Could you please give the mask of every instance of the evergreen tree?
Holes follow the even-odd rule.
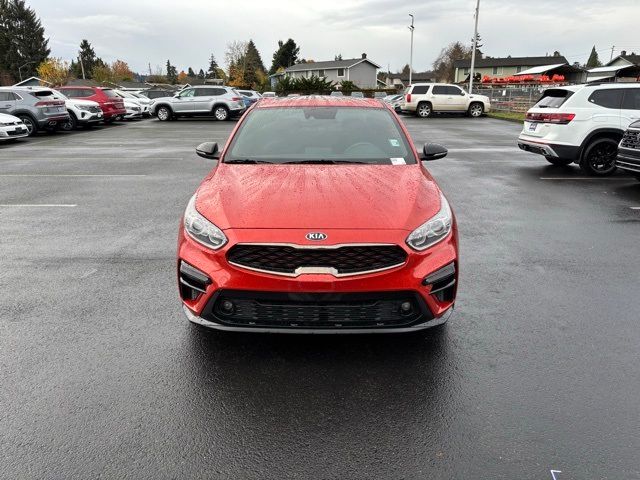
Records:
[[[598,54],[594,45],[592,48],[592,50],[587,62],[586,65],[587,68],[594,68],[602,66],[602,64],[599,58]]]
[[[200,69],[198,74],[198,78],[203,79],[205,78],[205,71],[204,73],[203,69]]]
[[[334,57],[334,61],[339,61],[343,59],[342,55],[340,54],[342,53],[335,55]]]
[[[477,33],[476,38],[476,58],[483,58],[484,53],[480,50],[483,46],[480,33]],[[471,49],[473,49],[473,37],[471,40]]]
[[[214,54],[211,54],[210,57],[209,62],[209,66],[206,75],[207,78],[215,79],[218,78],[218,73],[219,65],[218,65],[216,60]]]
[[[172,84],[177,84],[178,74],[177,70],[175,66],[171,65],[170,60],[167,60],[166,67],[166,72],[167,81]]]
[[[25,5],[25,0],[0,0],[0,72],[4,71],[15,79],[19,79],[21,72],[23,79],[36,74],[37,66],[49,57],[50,50],[48,46],[48,40],[44,36],[44,28],[33,10]]]
[[[242,63],[244,72],[243,79],[246,86],[256,87],[260,83],[260,79],[264,76],[265,68],[261,58],[260,54],[252,40],[250,40],[247,45],[244,57],[241,61]]]
[[[274,74],[280,68],[286,68],[295,64],[299,53],[300,47],[297,46],[294,40],[290,38],[286,42],[278,41],[278,48],[273,55],[272,65],[269,71],[270,74]]]
[[[196,75],[194,71],[190,66],[187,73],[188,77],[195,77]]]

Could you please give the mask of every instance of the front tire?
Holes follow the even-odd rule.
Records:
[[[484,107],[482,103],[475,102],[470,105],[467,112],[468,116],[473,118],[477,118],[481,117],[484,113]]]
[[[60,125],[60,129],[67,132],[75,130],[77,128],[78,124],[77,120],[74,114],[70,112],[69,115],[69,120],[66,122]]]
[[[603,177],[612,175],[616,170],[615,160],[617,155],[617,151],[618,141],[612,138],[599,138],[589,144],[584,153],[580,166],[583,171],[590,175]]]
[[[213,113],[214,116],[217,121],[224,121],[228,120],[230,115],[229,111],[226,107],[222,106],[218,106],[214,108]]]
[[[553,165],[558,166],[567,166],[574,162],[570,159],[560,158],[556,157],[546,156],[546,160]]]
[[[421,118],[427,118],[431,116],[432,112],[432,107],[430,103],[426,102],[422,102],[417,105],[416,112],[417,116]]]
[[[23,122],[26,127],[28,131],[28,136],[30,137],[34,135],[38,132],[38,125],[36,121],[30,116],[25,114],[20,114],[16,116]]]
[[[173,113],[169,107],[165,106],[162,106],[157,109],[156,115],[159,121],[168,121],[172,119]]]

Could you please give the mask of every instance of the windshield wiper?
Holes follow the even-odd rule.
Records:
[[[290,164],[364,164],[369,162],[358,161],[356,160],[341,160],[321,159],[316,160],[307,160],[289,161],[283,163]]]
[[[225,160],[224,163],[235,164],[271,164],[275,162],[270,162],[270,161],[251,159],[233,159],[229,160]]]

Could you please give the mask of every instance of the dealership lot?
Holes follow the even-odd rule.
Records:
[[[434,141],[450,148],[449,158],[427,165],[456,210],[461,236],[461,280],[456,312],[445,329],[412,335],[347,337],[303,337],[223,334],[192,327],[182,315],[176,283],[175,247],[179,218],[191,194],[213,164],[196,156],[192,148],[202,141],[224,142],[235,123],[201,119],[162,123],[152,120],[67,134],[43,135],[0,147],[0,289],[0,382],[0,450],[5,478],[144,478],[315,478],[320,470],[327,478],[549,478],[550,469],[562,470],[561,479],[638,477],[640,397],[638,315],[640,182],[623,174],[602,178],[586,177],[577,167],[561,168],[548,165],[543,158],[519,151],[515,143],[521,125],[485,118],[436,117],[426,120],[403,118],[416,144]]]

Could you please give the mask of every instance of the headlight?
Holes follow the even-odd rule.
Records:
[[[91,107],[84,105],[77,105],[76,108],[78,108],[80,110],[89,111]]]
[[[417,228],[407,237],[406,242],[410,247],[416,250],[421,251],[437,243],[445,238],[450,233],[452,226],[452,213],[449,205],[445,197],[440,193],[441,203],[441,207],[439,212],[429,220]]]
[[[184,214],[184,227],[189,236],[199,243],[207,247],[215,250],[220,248],[226,244],[227,239],[223,232],[215,225],[202,216],[196,209],[195,204],[197,195],[193,195],[189,201]]]

